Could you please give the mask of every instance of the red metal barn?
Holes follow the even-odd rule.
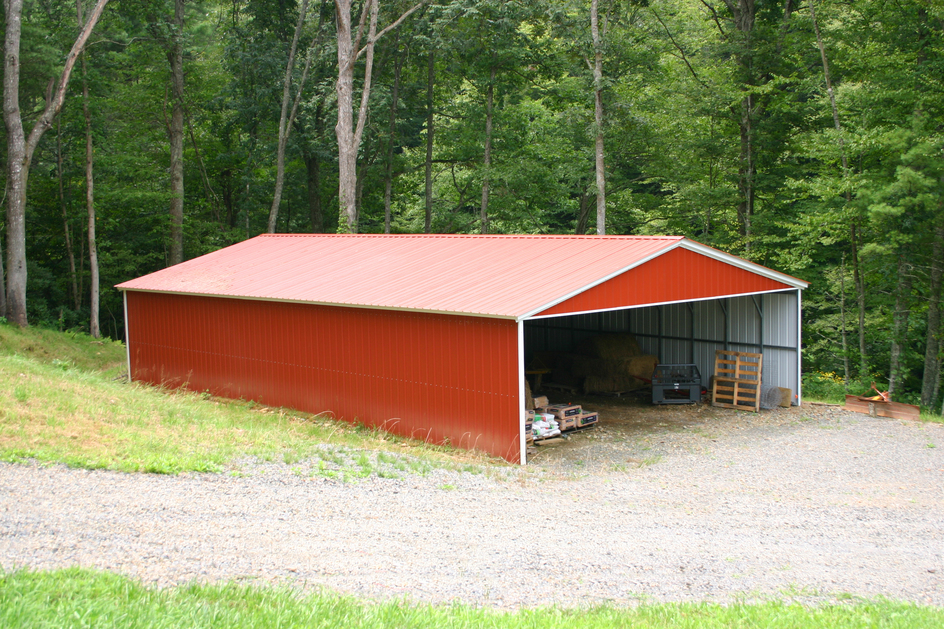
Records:
[[[715,348],[764,352],[764,384],[800,390],[800,304],[805,282],[681,237],[395,235],[264,235],[117,286],[124,291],[129,372],[133,380],[203,391],[316,413],[329,411],[339,418],[384,428],[405,436],[481,450],[524,464],[524,364],[532,352],[567,348],[584,337],[606,331],[629,331],[663,363],[695,362],[706,376],[712,372]]]

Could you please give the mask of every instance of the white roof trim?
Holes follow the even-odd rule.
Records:
[[[781,273],[739,257],[721,251],[686,238],[681,242],[680,246],[688,250],[695,252],[767,278],[778,281],[798,289],[806,289],[809,283],[794,277]]]
[[[742,293],[737,293],[701,298],[651,303],[638,304],[627,306],[561,313],[539,316],[533,316],[527,319],[529,321],[599,313],[604,312],[610,312],[678,304],[717,300],[731,298],[745,297],[754,295],[771,294],[788,292],[792,294],[796,289],[785,288],[783,289],[774,289],[765,291]]]
[[[565,301],[612,279],[632,269],[647,263],[652,260],[674,249],[684,243],[684,238],[671,245],[614,272],[585,286],[575,290],[540,307],[518,316],[519,321],[533,318],[536,314],[553,307]]]

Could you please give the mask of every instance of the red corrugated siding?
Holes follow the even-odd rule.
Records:
[[[710,298],[725,295],[742,294],[792,288],[787,285],[726,263],[683,248],[676,248],[657,257],[652,260],[543,311],[536,316],[573,313],[641,305]]]
[[[465,448],[473,447],[518,463],[520,456],[517,325],[514,321],[468,317],[127,291],[131,372],[134,380],[177,387],[182,386],[227,397],[253,399],[267,405],[284,406],[314,413],[331,410],[335,416],[436,443],[447,441]]]

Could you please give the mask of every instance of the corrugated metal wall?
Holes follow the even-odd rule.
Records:
[[[798,328],[796,291],[722,299],[708,300],[527,321],[525,325],[525,347],[528,358],[536,351],[569,351],[583,339],[604,332],[631,332],[636,336],[643,350],[658,357],[661,363],[693,363],[697,365],[706,387],[714,368],[715,351],[719,349],[759,352],[762,341],[764,354],[763,385],[790,388],[795,394],[798,390]]]
[[[284,406],[314,413],[330,411],[339,418],[381,426],[392,432],[436,443],[447,441],[461,447],[479,449],[518,463],[520,456],[520,417],[518,393],[518,333],[515,321],[481,318],[127,291],[130,369],[134,380],[211,392],[225,397],[252,399],[267,405]]]

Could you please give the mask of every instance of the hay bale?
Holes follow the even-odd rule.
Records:
[[[624,370],[630,375],[648,381],[651,385],[651,380],[659,359],[653,355],[638,355],[626,360],[622,361]]]
[[[781,407],[788,408],[792,406],[792,402],[794,398],[792,389],[789,388],[779,387],[781,395],[780,404]]]
[[[626,375],[605,376],[603,375],[590,375],[585,378],[583,382],[583,391],[588,394],[595,393],[609,393],[630,391],[642,388],[646,383],[632,376]]]
[[[608,393],[634,390],[645,386],[651,382],[652,374],[658,361],[655,356],[647,355],[640,355],[624,360],[595,359],[583,357],[576,357],[573,361],[573,372],[575,376],[583,378],[583,389],[585,393]]]
[[[642,354],[641,348],[633,335],[628,333],[613,333],[599,335],[586,339],[575,348],[576,353],[591,357],[617,360],[630,358]]]
[[[526,410],[534,410],[534,402],[529,382],[525,377],[525,404]]]

